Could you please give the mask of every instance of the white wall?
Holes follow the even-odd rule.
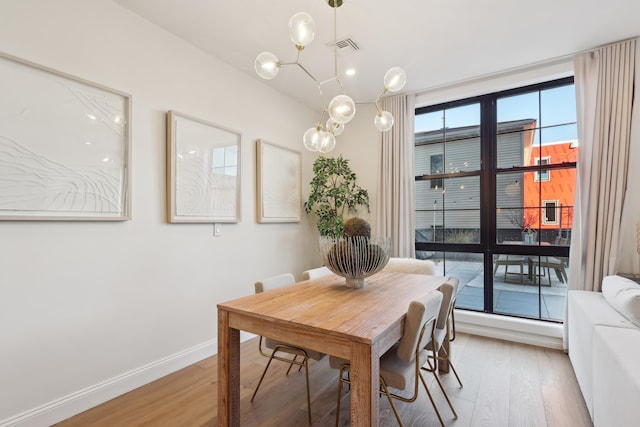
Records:
[[[376,222],[375,213],[377,200],[378,182],[378,173],[380,162],[381,143],[382,139],[381,134],[375,127],[373,122],[376,112],[375,104],[358,104],[356,114],[353,120],[346,125],[344,133],[337,137],[336,147],[328,156],[335,157],[340,155],[349,160],[349,164],[357,177],[356,183],[361,187],[367,190],[369,194],[371,212],[367,214],[366,209],[358,211],[357,215],[365,219],[374,227]]]
[[[0,4],[0,51],[131,94],[133,98],[132,131],[132,221],[110,223],[88,222],[30,222],[0,221],[0,425],[46,425],[215,352],[216,303],[253,293],[254,280],[289,270],[300,279],[302,270],[319,265],[315,227],[305,217],[300,224],[255,224],[255,140],[259,138],[303,151],[300,137],[318,114],[277,93],[250,76],[244,75],[108,0],[3,0]],[[165,222],[165,115],[171,108],[242,132],[241,222],[222,225],[222,236],[214,238],[211,224],[169,224]],[[313,155],[303,154],[303,199],[308,192]]]

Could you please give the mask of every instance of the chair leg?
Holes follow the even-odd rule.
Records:
[[[439,386],[453,414],[456,419],[458,418],[457,414],[445,390],[441,382],[438,377],[438,376],[434,369],[433,374],[435,379]]]
[[[305,370],[306,380],[307,406],[308,404],[308,419],[309,425],[312,425],[311,409],[310,396],[309,376],[308,367],[308,358],[305,357],[303,361]]]
[[[463,385],[461,381],[453,364],[450,359],[448,361],[449,365],[453,372],[461,388]]]
[[[524,267],[524,262],[520,263],[520,283],[523,284],[524,284],[524,275],[523,271]]]
[[[382,386],[383,392],[386,396],[389,402],[397,420],[400,427],[404,427],[404,425],[400,417],[396,407],[393,401],[392,397],[389,392],[386,384],[383,378],[381,376],[380,378],[380,385]]]
[[[258,391],[264,378],[269,367],[273,359],[274,351],[269,358],[268,362],[264,369],[260,379],[254,392],[250,401],[253,402]]]
[[[428,368],[424,366],[421,369],[432,373],[448,404],[453,414],[456,419],[458,418],[457,414],[439,378],[437,374],[437,368],[435,362],[432,366],[431,361],[431,357],[428,357],[426,365],[430,366]],[[426,382],[418,369],[418,375],[419,375],[428,394],[430,394],[427,387]],[[437,360],[437,356],[434,351],[434,360]],[[455,374],[455,368],[454,371]]]
[[[287,375],[289,374],[292,367],[296,361],[297,359],[297,355],[295,355],[291,362],[287,371],[286,374]],[[301,367],[301,365],[299,368],[300,371]]]
[[[445,355],[445,358],[448,363],[449,366],[452,370],[461,388],[463,385],[452,362],[452,360],[450,359],[448,351],[442,346],[441,348]],[[435,358],[438,359],[440,358]]]
[[[426,382],[423,377],[421,373],[418,372],[418,374],[427,394],[430,401],[434,409],[442,427],[446,426],[445,425],[443,420],[433,398],[433,397],[428,388]]]
[[[336,427],[339,427],[340,411],[342,394],[342,390],[343,376],[345,366],[341,366],[339,373],[338,390],[337,396],[338,395],[336,414]]]
[[[287,371],[287,375],[294,363],[300,365],[299,371],[303,366],[305,369],[306,388],[308,411],[308,421],[310,426],[312,423],[311,411],[310,396],[309,373],[308,372],[308,357],[303,357],[302,362],[296,362],[297,355],[295,355],[293,359],[290,361],[290,365]],[[261,385],[271,363],[274,359],[275,354],[278,350],[274,350],[269,357],[268,362],[264,369],[260,379],[252,396],[250,402],[253,402]],[[284,359],[279,358],[278,360],[284,361]]]

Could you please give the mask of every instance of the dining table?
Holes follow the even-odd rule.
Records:
[[[391,272],[380,272],[368,278],[363,288],[350,288],[345,285],[345,278],[333,274],[218,304],[218,426],[240,426],[240,330],[267,337],[349,360],[351,365],[351,426],[378,426],[379,398],[379,357],[402,337],[404,322],[410,302],[424,296],[430,290],[435,289],[447,281],[449,277]]]

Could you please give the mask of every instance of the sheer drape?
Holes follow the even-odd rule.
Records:
[[[382,236],[388,236],[392,237],[391,250],[391,257],[415,257],[414,235],[415,231],[414,161],[413,157],[414,145],[414,125],[415,95],[401,95],[382,99],[382,108],[394,115],[395,123],[391,130],[382,134],[382,148],[378,190],[376,224],[377,233]]]
[[[579,148],[575,208],[570,257],[569,288],[600,291],[603,276],[616,273],[619,255],[618,250],[622,231],[621,224],[624,199],[628,184],[630,141],[636,55],[636,40],[628,40],[575,56],[575,78]]]

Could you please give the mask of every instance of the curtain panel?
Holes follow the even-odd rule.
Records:
[[[415,236],[414,151],[414,134],[415,94],[389,97],[381,99],[382,109],[391,113],[395,120],[393,128],[389,131],[382,134],[382,148],[378,188],[376,229],[380,236],[391,236],[391,257],[415,257]]]
[[[616,273],[619,266],[621,241],[630,231],[623,228],[622,223],[625,200],[629,187],[629,161],[631,145],[632,116],[636,67],[636,40],[632,39],[599,48],[575,57],[575,78],[579,148],[578,156],[575,209],[570,254],[569,289],[600,291],[603,277]]]

